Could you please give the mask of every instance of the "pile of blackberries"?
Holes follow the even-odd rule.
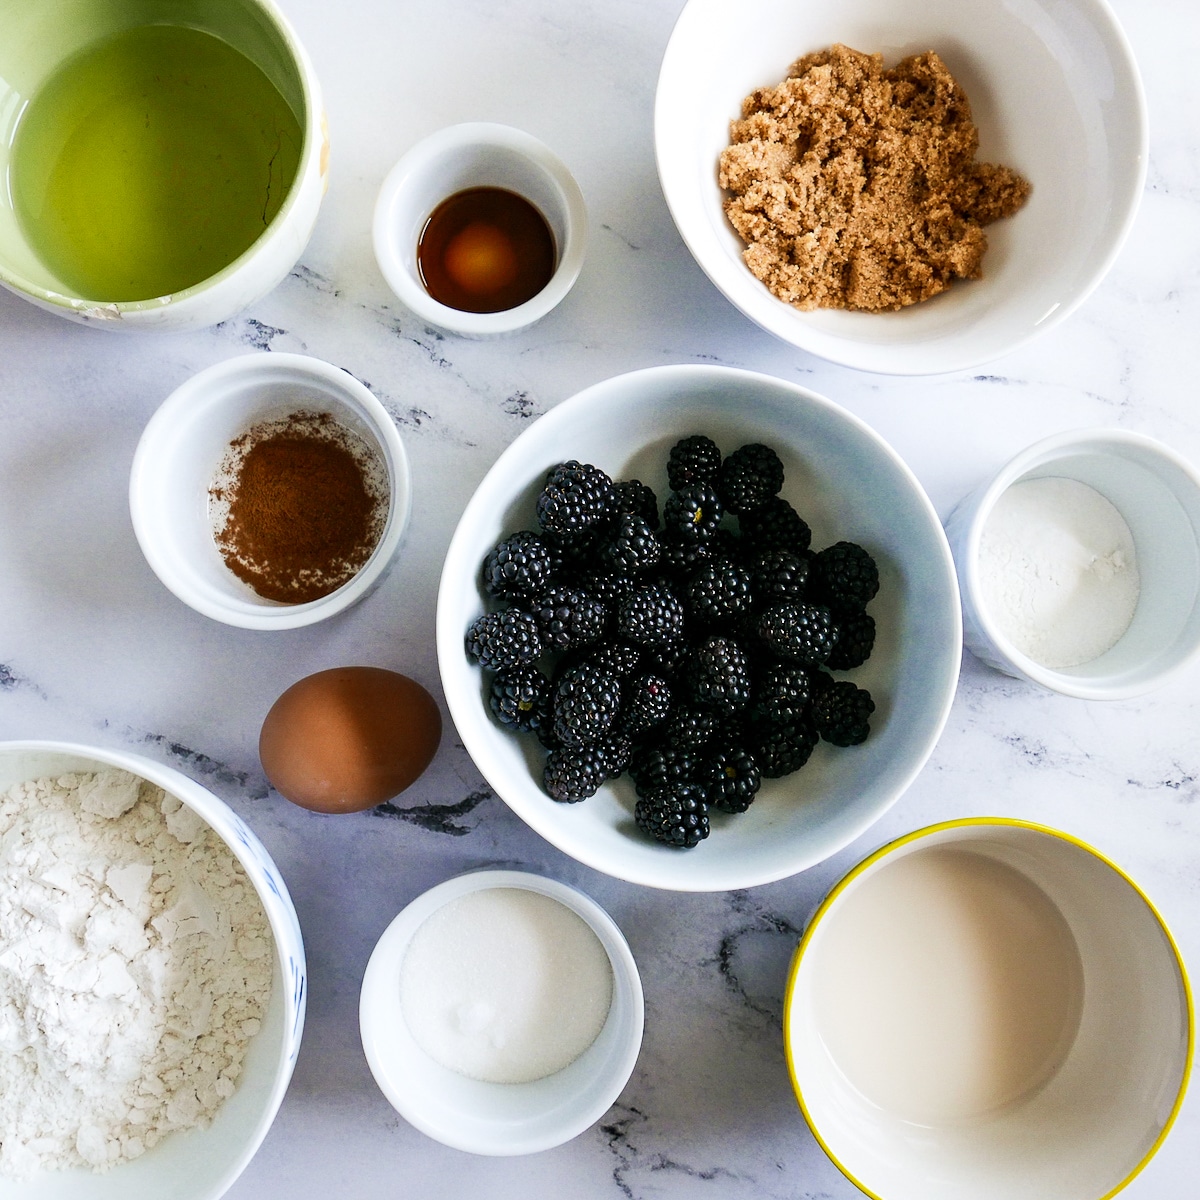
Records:
[[[543,785],[554,801],[577,803],[626,770],[636,786],[636,825],[653,838],[671,846],[692,847],[709,834],[709,809],[738,814],[750,806],[763,779],[783,776],[803,767],[820,738],[840,747],[865,741],[874,704],[868,691],[828,674],[861,666],[873,649],[876,623],[865,610],[880,586],[876,564],[864,548],[845,540],[813,553],[809,525],[780,494],[784,467],[775,452],[763,444],[744,445],[724,458],[711,438],[694,434],[673,446],[666,468],[671,491],[660,511],[656,494],[639,481],[615,482],[598,467],[570,460],[551,470],[536,503],[537,532],[522,530],[505,537],[488,555],[482,567],[483,588],[496,605],[471,624],[466,649],[492,677],[489,700],[493,715],[505,727],[536,735],[547,749]]]

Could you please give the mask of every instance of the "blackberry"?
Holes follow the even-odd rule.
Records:
[[[536,667],[526,665],[498,672],[492,682],[489,694],[489,705],[496,718],[501,724],[522,732],[535,732],[549,722],[552,690],[549,681]]]
[[[879,577],[877,565],[871,555],[856,543],[840,541],[816,554],[813,561],[814,582],[820,599],[832,609],[845,612],[862,611],[877,593],[879,588]]]
[[[756,509],[740,514],[738,518],[739,528],[749,547],[759,553],[776,549],[788,550],[795,554],[801,554],[809,548],[811,541],[811,530],[805,521],[786,500],[778,496],[772,496]]]
[[[636,479],[614,483],[615,506],[617,513],[630,513],[641,517],[652,530],[658,530],[660,522],[657,496],[651,488]]]
[[[724,509],[719,497],[711,485],[704,483],[694,483],[671,493],[664,506],[663,519],[665,529],[690,541],[704,541],[714,536],[720,523]]]
[[[619,575],[627,575],[646,570],[656,565],[661,557],[661,546],[658,538],[644,518],[632,513],[622,513],[617,516],[609,536],[601,548],[601,556]]]
[[[746,513],[758,508],[780,491],[784,480],[783,465],[775,451],[759,442],[742,446],[727,457],[721,467],[716,484],[717,490],[728,511],[735,514]]]
[[[726,732],[726,722],[722,715],[710,709],[699,708],[686,703],[675,706],[660,732],[662,747],[680,751],[693,752],[704,750]]]
[[[610,732],[602,741],[596,744],[610,777],[617,778],[625,771],[633,754],[633,740],[625,733],[615,733]]]
[[[560,746],[569,747],[601,741],[615,721],[620,708],[621,697],[618,679],[607,672],[585,665],[565,672],[555,689],[552,706],[552,733]]]
[[[631,737],[637,737],[661,723],[670,711],[672,698],[670,686],[664,678],[651,673],[646,673],[628,681],[623,691],[623,706],[618,720],[619,730]]]
[[[671,681],[679,678],[683,673],[691,654],[691,645],[681,637],[660,645],[647,647],[643,656],[643,664],[649,669]]]
[[[534,596],[549,584],[553,568],[551,552],[542,539],[530,531],[519,531],[500,541],[485,557],[482,573],[484,590],[495,599],[508,600]]]
[[[543,787],[553,800],[564,803],[576,803],[593,795],[610,776],[608,758],[604,749],[593,745],[549,750],[546,760],[543,775]]]
[[[595,569],[608,523],[601,523],[569,538],[546,532],[543,539],[551,555],[553,573],[552,580],[565,581]]]
[[[538,599],[534,614],[546,648],[559,651],[574,647],[585,646],[598,640],[604,632],[607,611],[604,605],[581,589],[569,588],[555,588]]]
[[[711,637],[696,650],[688,669],[688,679],[692,695],[698,704],[729,713],[737,712],[749,703],[751,692],[749,661],[745,651],[737,641],[723,636]]]
[[[631,676],[638,670],[642,660],[642,652],[638,647],[619,642],[603,642],[597,646],[589,648],[584,655],[584,661],[621,679]]]
[[[643,746],[632,755],[628,765],[628,771],[634,782],[637,795],[643,797],[663,788],[693,781],[699,772],[702,759],[697,753],[665,746]]]
[[[876,708],[870,693],[848,681],[837,681],[818,695],[813,704],[813,722],[820,736],[834,745],[845,747],[862,743],[869,734],[869,718]]]
[[[545,485],[536,502],[537,523],[545,531],[565,538],[574,538],[602,523],[612,514],[615,498],[613,484],[609,476],[595,466],[571,460],[554,468],[548,475]]]
[[[760,788],[762,775],[751,754],[743,748],[734,747],[718,751],[703,762],[699,780],[710,806],[732,814],[746,811]]]
[[[755,622],[754,629],[760,639],[779,656],[793,661],[815,665],[825,662],[834,648],[837,635],[829,609],[820,606],[802,603],[786,602],[770,606],[762,611]]]
[[[638,800],[635,807],[635,821],[639,829],[658,842],[677,848],[692,848],[709,835],[710,828],[703,788],[693,784],[681,784],[673,787],[660,789]]]
[[[682,604],[669,589],[660,584],[638,585],[620,605],[617,615],[617,632],[624,639],[641,645],[662,646],[682,636],[684,624],[684,610]]]
[[[685,599],[690,614],[701,622],[719,624],[733,621],[749,612],[753,599],[751,575],[748,570],[724,558],[715,558],[701,564],[688,581],[685,590]]]
[[[660,538],[661,557],[659,563],[660,573],[680,579],[687,578],[704,563],[711,561],[718,556],[716,540],[700,541],[674,533],[668,530]]]
[[[748,729],[748,743],[761,774],[766,778],[778,778],[792,773],[805,765],[818,741],[818,734],[806,720],[783,724],[769,721],[754,721]]]
[[[721,467],[721,453],[715,442],[703,435],[694,435],[683,439],[673,446],[668,456],[667,469],[668,482],[673,490],[677,491],[697,483],[714,483]]]
[[[514,608],[482,614],[468,629],[466,637],[466,650],[484,669],[497,670],[516,667],[532,662],[542,655],[544,648],[536,619],[531,615]]]
[[[784,549],[773,549],[759,554],[751,561],[750,572],[756,600],[760,603],[803,599],[810,573],[809,556]]]
[[[589,596],[603,604],[610,616],[614,617],[622,602],[633,590],[636,585],[636,580],[632,575],[606,570],[588,570],[573,577],[574,585],[587,592]]]
[[[752,707],[755,716],[777,724],[789,724],[803,719],[807,716],[814,694],[813,680],[809,672],[802,667],[792,663],[777,661],[767,665],[759,671]]]
[[[873,650],[876,630],[875,622],[872,616],[865,612],[836,614],[835,627],[839,636],[825,664],[833,670],[848,670],[856,668],[866,662]]]

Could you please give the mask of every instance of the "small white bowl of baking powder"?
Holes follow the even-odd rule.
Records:
[[[415,1128],[451,1147],[483,1155],[508,1156],[542,1151],[566,1142],[599,1120],[621,1093],[636,1063],[643,1032],[644,1002],[638,969],[620,929],[595,902],[567,885],[526,871],[486,870],[454,877],[417,897],[392,922],[377,943],[364,976],[360,1002],[360,1031],[368,1064],[385,1097]]]
[[[1100,429],[1061,433],[1030,446],[957,506],[945,523],[959,578],[964,614],[964,642],[978,658],[999,670],[1063,694],[1086,699],[1121,699],[1146,693],[1200,655],[1200,476],[1190,464],[1159,442],[1134,432]]]

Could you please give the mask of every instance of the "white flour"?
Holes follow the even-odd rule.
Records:
[[[1120,512],[1096,490],[1071,478],[1040,478],[1016,483],[999,498],[982,531],[979,565],[984,600],[990,616],[1019,650],[1046,668],[1063,669],[1090,662],[1114,646],[1128,628],[1139,600],[1140,581],[1132,535]]]
[[[234,1091],[248,1041],[258,1031],[271,986],[273,955],[269,925],[253,887],[227,846],[196,814],[158,788],[120,770],[31,781],[0,793],[0,1176],[27,1177],[38,1170],[87,1165],[100,1171],[141,1154],[173,1130],[207,1125],[218,1106]]]

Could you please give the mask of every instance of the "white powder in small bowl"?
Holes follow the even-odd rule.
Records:
[[[577,1059],[595,1040],[609,1015],[614,977],[606,950],[588,924],[558,900],[522,888],[490,888],[463,895],[432,913],[415,933],[403,959],[400,976],[400,1003],[403,1017],[417,1044],[438,1063],[466,1077],[494,1083],[525,1084],[555,1073]]]
[[[1018,650],[1042,666],[1055,670],[1076,667],[1094,660],[1114,646],[1129,628],[1139,599],[1140,581],[1133,538],[1121,513],[1095,489],[1072,478],[1045,477],[1020,481],[1002,493],[985,523],[980,540],[979,569],[983,600],[991,618]]]

